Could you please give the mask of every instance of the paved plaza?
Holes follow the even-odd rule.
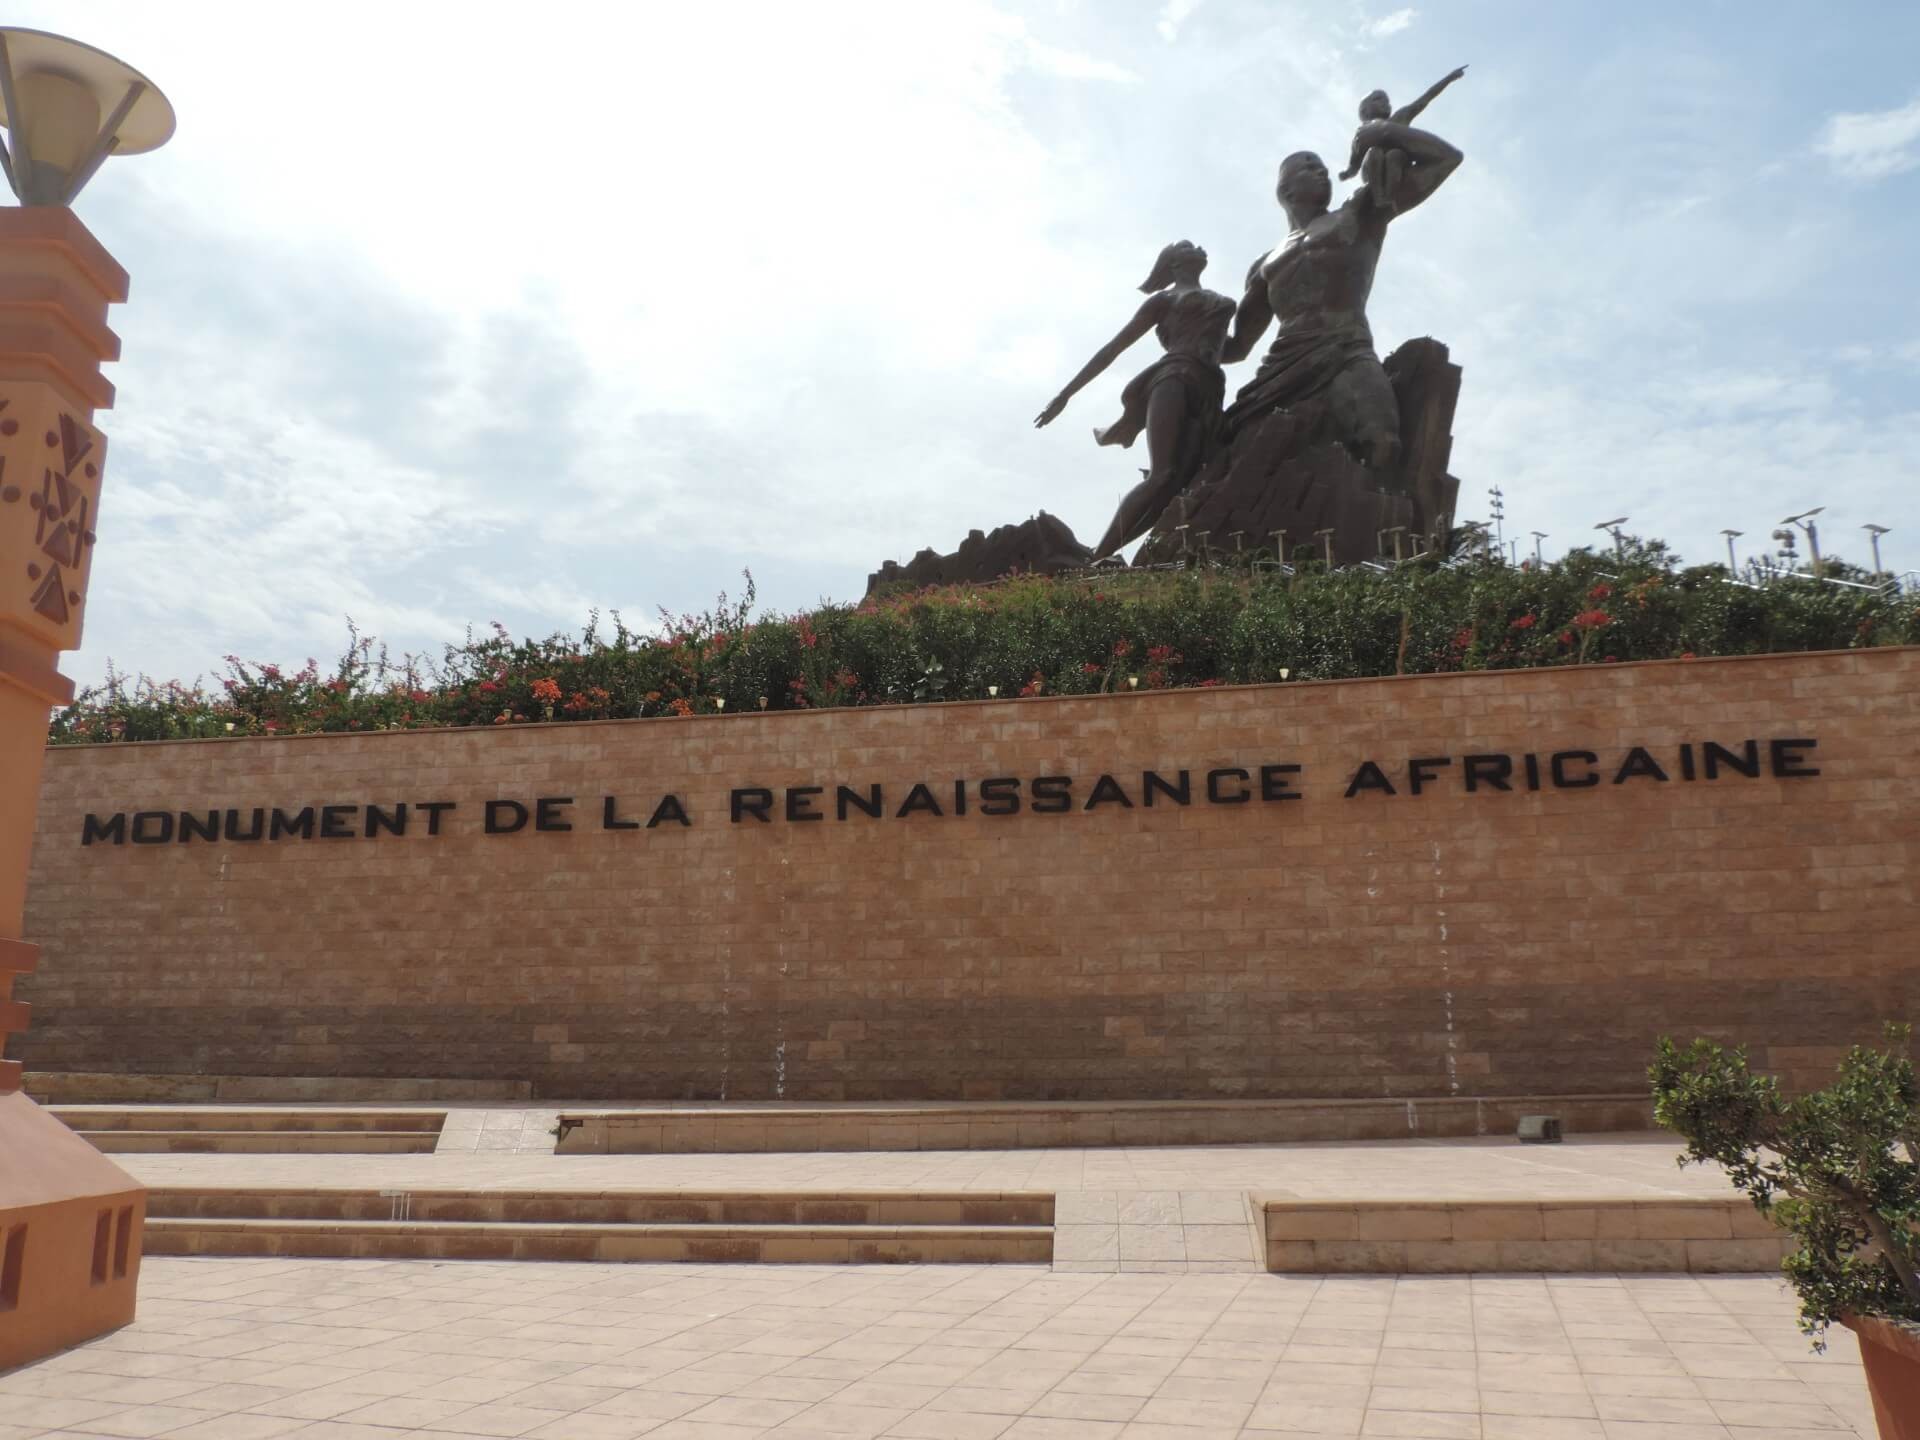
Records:
[[[458,1111],[437,1153],[422,1155],[128,1154],[117,1158],[148,1185],[390,1189],[1049,1190],[1058,1198],[1054,1266],[700,1266],[148,1257],[135,1325],[0,1379],[0,1440],[98,1436],[203,1440],[443,1440],[479,1436],[572,1440],[740,1440],[752,1436],[1013,1437],[1407,1437],[1412,1440],[1813,1440],[1874,1433],[1855,1345],[1841,1330],[1820,1355],[1797,1330],[1792,1296],[1773,1275],[1327,1277],[1268,1275],[1258,1269],[1248,1197],[1458,1199],[1725,1195],[1718,1173],[1677,1167],[1668,1136],[1592,1136],[1551,1147],[1519,1147],[1511,1139],[1187,1148],[574,1157],[552,1155],[548,1111],[530,1107]]]
[[[1440,1200],[1718,1197],[1730,1192],[1717,1170],[1678,1167],[1672,1137],[1640,1134],[1588,1136],[1559,1146],[1520,1146],[1510,1137],[1463,1140],[1147,1148],[566,1156],[553,1155],[550,1109],[454,1111],[437,1153],[423,1155],[287,1155],[125,1154],[114,1158],[150,1186],[263,1186],[293,1189],[493,1189],[758,1191],[859,1190],[1054,1192],[1056,1271],[1245,1272],[1259,1270],[1254,1198]]]
[[[1062,1274],[1027,1266],[795,1267],[152,1259],[143,1271],[141,1316],[133,1326],[0,1379],[0,1440],[96,1436],[193,1440],[431,1440],[525,1436],[543,1440],[745,1440],[749,1437],[918,1437],[927,1440],[1365,1436],[1481,1440],[1822,1440],[1874,1434],[1855,1349],[1844,1331],[1818,1356],[1795,1329],[1792,1299],[1775,1277],[1293,1277],[1256,1274]]]

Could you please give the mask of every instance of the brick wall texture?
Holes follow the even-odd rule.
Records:
[[[583,1099],[1146,1098],[1497,1095],[1636,1091],[1655,1036],[1706,1034],[1751,1045],[1759,1062],[1812,1078],[1884,1020],[1920,1014],[1912,863],[1920,837],[1920,649],[803,713],[56,749],[46,765],[26,927],[43,963],[20,987],[35,1015],[8,1052],[38,1070],[530,1079],[541,1096]],[[409,804],[408,832],[364,837],[364,810],[334,811],[336,838],[243,841],[254,808],[388,805]],[[483,834],[485,801],[542,798],[573,829]],[[671,792],[694,823],[602,829],[604,797],[642,821]],[[140,813],[143,844],[83,839],[84,816]],[[883,786],[884,817],[835,816],[839,786]],[[1019,796],[1018,814],[984,814],[979,781],[1017,777]],[[771,789],[770,820],[730,819],[731,789]],[[1040,776],[1072,777],[1066,813],[1033,813]],[[1191,804],[1144,796],[1146,771],[1189,778]],[[179,837],[178,813],[220,811],[221,838]],[[1345,792],[1365,759],[1395,788]],[[940,807],[897,814],[920,781]],[[451,800],[434,837],[417,805]],[[967,814],[954,814],[954,781],[968,781]]]

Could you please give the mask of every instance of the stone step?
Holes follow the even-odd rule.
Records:
[[[1029,1102],[908,1102],[816,1104],[636,1105],[614,1108],[567,1107],[559,1110],[556,1152],[568,1154],[942,1150],[1122,1146],[1186,1146],[1512,1135],[1522,1114],[1559,1115],[1568,1134],[1651,1130],[1651,1102],[1645,1094],[1616,1095],[1381,1098],[1377,1099]]]
[[[145,1228],[145,1254],[558,1261],[672,1261],[706,1263],[1050,1263],[1054,1236],[1050,1226],[759,1224],[724,1225],[507,1223],[503,1222],[159,1218],[149,1215]]]
[[[221,1076],[28,1070],[23,1088],[41,1104],[84,1103],[302,1103],[323,1105],[472,1102],[526,1103],[533,1098],[530,1081],[505,1079],[385,1078],[330,1076]]]
[[[354,1131],[119,1130],[83,1131],[77,1132],[104,1154],[158,1153],[289,1154],[333,1153],[372,1154],[432,1154],[438,1142],[438,1134],[415,1131]]]
[[[1558,1198],[1547,1200],[1310,1200],[1254,1196],[1262,1215],[1266,1270],[1290,1273],[1470,1273],[1775,1272],[1796,1244],[1742,1197]]]
[[[112,1131],[246,1131],[251,1132],[296,1131],[304,1132],[363,1131],[439,1133],[446,1119],[444,1109],[335,1108],[299,1106],[260,1107],[152,1105],[77,1105],[55,1104],[44,1108],[80,1133]]]
[[[1048,1192],[787,1191],[783,1192],[471,1190],[278,1189],[270,1187],[158,1187],[147,1192],[149,1218],[182,1219],[501,1223],[592,1225],[958,1226],[972,1228],[1052,1226],[1055,1198]]]

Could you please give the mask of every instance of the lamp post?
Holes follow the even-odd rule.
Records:
[[[1818,541],[1817,524],[1813,518],[1822,513],[1825,507],[1816,507],[1808,511],[1785,518],[1780,524],[1797,526],[1807,537],[1810,559],[1810,573],[1817,578],[1821,575],[1822,564]]]
[[[1869,523],[1862,527],[1869,533],[1872,553],[1873,572],[1877,579],[1883,572],[1880,548],[1880,537],[1890,532],[1890,527]]]
[[[143,75],[92,46],[39,31],[5,27],[0,32],[0,118],[8,134],[0,165],[21,205],[0,210],[0,1041],[26,1027],[28,1006],[11,999],[14,977],[34,970],[38,950],[20,937],[49,709],[70,702],[74,685],[55,668],[59,652],[79,645],[103,482],[106,440],[92,421],[115,397],[99,366],[118,357],[119,341],[106,324],[108,307],[127,298],[127,274],[67,208],[107,158],[158,148],[174,131],[172,106]],[[126,1323],[133,1317],[146,1193],[131,1177],[43,1111],[21,1091],[21,1062],[0,1060],[0,1152],[26,1163],[0,1166],[0,1367],[9,1368]]]
[[[1596,524],[1593,528],[1610,532],[1615,545],[1616,560],[1624,559],[1624,541],[1622,527],[1630,517],[1624,516]]]
[[[1729,578],[1734,577],[1738,572],[1734,544],[1734,540],[1742,536],[1744,532],[1736,529],[1724,528],[1721,532],[1726,539],[1728,558]]]

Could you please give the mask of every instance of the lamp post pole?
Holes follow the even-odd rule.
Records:
[[[108,447],[93,418],[115,398],[99,367],[119,356],[119,340],[106,325],[109,306],[127,299],[127,274],[67,207],[108,157],[157,148],[173,133],[172,108],[144,76],[90,46],[39,31],[0,28],[0,122],[9,132],[0,164],[21,205],[0,210],[0,1045],[27,1026],[29,1005],[13,997],[16,978],[34,971],[40,954],[22,935],[27,876],[50,709],[70,702],[75,687],[56,669],[60,651],[78,647],[85,612]],[[10,1368],[132,1320],[146,1195],[134,1179],[37,1106],[22,1090],[22,1061],[0,1059],[0,1152],[26,1162],[0,1168],[0,1347],[0,1369]]]

